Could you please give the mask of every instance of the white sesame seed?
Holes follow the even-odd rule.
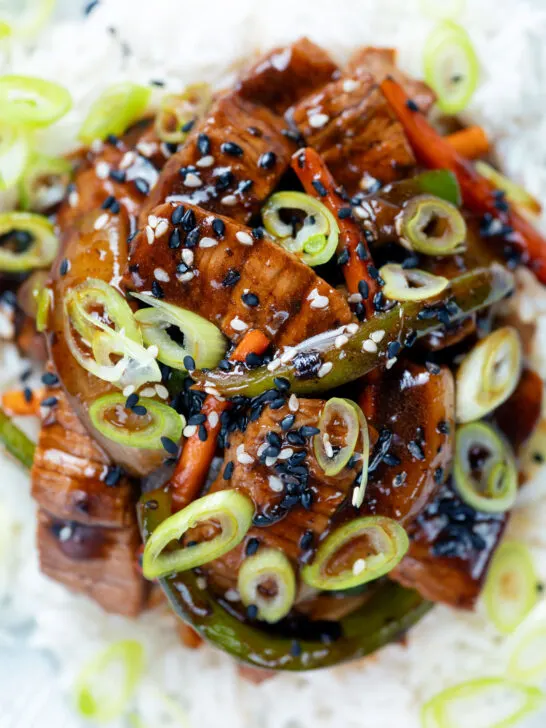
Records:
[[[99,161],[95,167],[96,176],[100,179],[105,179],[109,176],[110,170],[110,166],[107,162],[103,161]]]
[[[247,324],[237,316],[231,320],[230,324],[232,328],[236,331],[243,331],[247,329],[248,328],[248,324]]]
[[[278,476],[271,475],[268,479],[270,489],[275,492],[283,492],[284,486],[282,481]]]
[[[193,436],[196,434],[197,430],[197,426],[195,425],[188,425],[184,428],[183,433],[184,437],[188,438]]]
[[[219,417],[218,413],[213,411],[209,414],[207,420],[208,418],[209,425],[213,428],[214,428],[218,425],[219,421]]]
[[[335,347],[339,349],[343,347],[344,345],[348,343],[349,339],[349,337],[345,335],[341,334],[343,335],[338,335],[335,339],[334,343]]]
[[[221,199],[221,203],[226,206],[233,206],[237,204],[237,198],[233,195],[226,195]]]
[[[376,353],[378,349],[376,343],[370,339],[368,339],[363,342],[362,347],[362,351],[365,351],[371,353]]]
[[[348,334],[352,335],[356,334],[359,328],[358,324],[354,323],[352,323],[346,326],[346,330]]]
[[[144,397],[152,397],[156,395],[155,387],[150,386],[143,389],[139,392],[139,396]]]
[[[95,230],[99,230],[105,227],[106,224],[108,223],[109,217],[107,213],[103,213],[95,220],[94,227]]]
[[[290,458],[294,453],[294,452],[293,448],[291,448],[287,447],[282,449],[279,454],[278,457],[279,460],[286,460]]]
[[[236,454],[240,454],[244,452],[245,452],[245,445],[246,444],[242,443],[238,445],[236,449]]]
[[[235,589],[234,588],[230,588],[225,592],[224,596],[227,601],[233,602],[240,601],[240,596],[239,592]]]
[[[288,403],[288,407],[291,412],[294,413],[298,411],[299,409],[299,401],[296,395],[292,394],[289,399]]]
[[[280,367],[281,365],[281,360],[278,358],[276,358],[267,364],[267,367],[268,371],[274,371]]]
[[[342,85],[343,89],[346,93],[350,93],[358,88],[358,82],[353,79],[346,79],[343,83]]]
[[[239,231],[236,233],[236,237],[239,242],[244,245],[249,246],[253,245],[253,239],[251,235],[244,231]]]
[[[297,353],[297,349],[294,347],[286,347],[280,357],[281,364],[285,364],[289,362],[294,358]]]
[[[160,267],[154,269],[154,276],[156,280],[163,282],[169,282],[170,280],[170,276],[167,271],[166,271],[162,268],[158,268]]]
[[[271,456],[269,456],[265,458],[265,465],[268,467],[272,467],[277,461],[277,457]]]
[[[323,442],[324,448],[327,458],[333,458],[334,456],[334,452],[333,447],[330,441],[330,438],[328,433],[324,433],[323,438]]]
[[[252,456],[245,452],[244,452],[237,455],[237,459],[239,463],[249,465],[253,463],[254,463],[254,459]]]
[[[348,298],[349,303],[358,303],[362,302],[362,295],[359,293],[352,293]]]
[[[196,188],[202,186],[202,180],[194,173],[189,173],[185,174],[184,181],[184,185],[191,188]]]
[[[201,576],[196,579],[196,583],[199,589],[203,591],[207,588],[207,579]]]
[[[182,252],[181,256],[182,260],[186,265],[190,266],[193,264],[194,260],[194,254],[192,250],[188,249],[183,249]]]
[[[127,385],[123,390],[123,396],[126,397],[130,396],[135,390],[135,386],[133,385]]]
[[[264,442],[258,447],[257,452],[258,457],[262,457],[260,456],[268,449],[269,445],[269,443],[268,442]]]
[[[74,190],[69,193],[68,198],[68,202],[71,207],[74,207],[78,205],[79,201],[79,193],[75,190]]]
[[[163,385],[161,384],[156,384],[155,387],[155,391],[160,398],[165,400],[168,399],[169,395],[168,389]]]
[[[214,397],[220,401],[223,401],[223,399],[216,388],[212,386],[207,386],[209,387],[205,387],[205,392],[210,395]]]
[[[369,216],[368,212],[367,211],[364,207],[360,206],[356,206],[354,207],[353,208],[353,212],[358,218],[363,220],[368,218]]]
[[[315,298],[319,296],[319,293],[317,288],[314,288],[309,294],[307,297],[307,300],[310,301],[314,300]]]
[[[329,303],[329,297],[320,295],[311,300],[310,307],[314,309],[322,309],[328,307]]]
[[[218,241],[213,238],[209,237],[202,237],[199,243],[199,247],[202,248],[210,248],[214,247],[218,245]]]
[[[157,146],[156,142],[146,142],[142,141],[135,145],[140,154],[146,157],[152,156],[156,150]]]
[[[361,485],[354,488],[352,495],[352,506],[359,508],[362,504],[364,497],[364,491]]]
[[[203,157],[196,162],[196,166],[197,166],[201,168],[206,168],[212,166],[214,163],[214,157],[210,155],[206,155],[208,156]]]
[[[352,567],[352,572],[355,576],[359,574],[365,570],[366,566],[366,562],[364,559],[360,558],[355,561]]]
[[[316,129],[321,128],[327,124],[329,120],[329,115],[322,113],[315,113],[310,116],[309,120],[309,124],[311,127]]]
[[[155,345],[151,345],[147,350],[148,354],[155,359],[158,355],[159,351],[157,346]]]
[[[317,374],[318,378],[322,378],[328,374],[332,369],[333,367],[333,363],[331,362],[325,362],[319,369]]]
[[[104,146],[102,140],[98,139],[96,139],[91,143],[90,148],[93,153],[97,154],[101,152]]]
[[[194,277],[194,272],[190,271],[187,272],[177,276],[178,280],[183,283],[191,281]]]
[[[161,219],[157,224],[157,226],[155,230],[155,237],[158,238],[165,234],[168,230],[169,228],[169,224],[167,220]]]
[[[155,235],[154,231],[150,226],[146,226],[145,231],[147,239],[148,244],[151,245],[154,243],[155,239]]]
[[[370,337],[374,342],[379,343],[381,342],[385,335],[385,330],[378,330],[371,333]]]
[[[147,223],[154,231],[158,223],[159,218],[155,215],[152,214],[148,216]]]
[[[392,368],[397,361],[397,357],[392,357],[394,358],[389,359],[386,364],[386,369],[388,370]]]
[[[124,155],[120,163],[120,169],[126,169],[133,164],[136,160],[137,156],[134,151],[127,151]]]

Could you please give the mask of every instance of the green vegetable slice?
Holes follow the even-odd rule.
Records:
[[[26,212],[7,212],[0,214],[0,271],[12,273],[26,272],[35,268],[46,268],[52,263],[56,256],[59,244],[52,225],[47,218],[40,215]]]
[[[0,441],[9,453],[14,457],[25,467],[29,469],[32,467],[34,457],[35,447],[34,443],[28,438],[26,434],[15,425],[2,409],[0,409]]]
[[[429,170],[405,181],[409,184],[417,184],[420,193],[431,195],[444,200],[459,208],[462,203],[462,196],[459,183],[455,174],[449,170],[442,169],[440,170]]]
[[[90,144],[96,140],[102,140],[111,134],[119,136],[134,122],[141,118],[146,110],[151,94],[150,88],[127,82],[109,86],[92,105],[78,135],[79,140],[85,144]]]
[[[147,412],[141,414],[125,408],[126,398],[121,394],[113,393],[97,398],[89,408],[89,413],[93,426],[104,436],[119,444],[140,449],[161,449],[165,437],[175,443],[180,441],[185,423],[185,418],[169,406],[161,402],[148,398],[141,397],[138,401],[139,407],[143,407]]]
[[[165,520],[154,530],[146,544],[143,557],[143,574],[149,580],[192,569],[207,563],[230,551],[241,542],[251,526],[254,513],[254,505],[250,499],[237,491],[224,490],[205,495]],[[169,549],[169,545],[180,540],[190,528],[208,522],[215,522],[221,531],[211,539],[199,542],[195,545]]]
[[[258,618],[269,623],[276,623],[289,613],[294,603],[296,594],[296,581],[294,571],[290,562],[283,552],[269,548],[262,548],[255,554],[245,559],[240,567],[237,586],[242,601],[245,606],[255,605],[258,610]]]
[[[2,75],[0,79],[0,121],[15,127],[27,127],[32,128],[49,126],[67,113],[72,105],[72,100],[69,92],[63,87],[56,83],[35,77],[18,75]]]
[[[402,244],[412,250],[429,255],[442,256],[453,255],[465,249],[467,227],[464,219],[459,209],[447,201],[431,195],[423,194],[415,197],[405,204],[397,223],[398,231]]]
[[[479,160],[475,162],[476,171],[483,177],[487,179],[499,190],[505,192],[507,200],[516,206],[522,211],[533,216],[539,215],[541,211],[541,203],[523,187],[508,178],[486,162]]]
[[[167,94],[162,99],[156,116],[155,125],[157,135],[165,143],[182,144],[190,131],[185,126],[202,117],[211,105],[212,99],[212,91],[210,86],[205,83],[189,85],[182,94]]]
[[[489,569],[483,595],[484,603],[489,619],[501,633],[508,634],[514,631],[523,621],[535,605],[537,601],[537,589],[538,579],[530,552],[526,545],[517,541],[509,540],[501,543],[494,555]]]
[[[386,264],[380,268],[380,274],[384,281],[383,293],[387,299],[402,301],[419,301],[434,297],[444,291],[449,284],[449,280],[442,276],[438,276],[420,269],[406,269],[397,264]]]
[[[125,711],[143,674],[145,654],[142,644],[134,640],[121,640],[112,644],[100,652],[85,665],[75,682],[74,691],[76,707],[82,717],[98,722],[105,723],[120,717]]]
[[[62,157],[51,157],[35,152],[30,157],[19,182],[19,207],[24,210],[42,211],[50,208],[62,200],[72,174],[72,164]]]
[[[150,305],[153,308],[141,309],[135,313],[135,318],[140,325],[145,344],[157,346],[159,352],[156,358],[175,369],[186,371],[184,360],[187,355],[193,358],[198,369],[216,367],[223,357],[227,349],[227,342],[220,330],[206,319],[190,311],[160,300],[150,295],[133,293],[134,297]],[[167,329],[172,326],[176,327],[183,336],[183,344],[178,343],[169,334]]]
[[[30,151],[28,136],[22,129],[17,129],[3,124],[0,128],[0,190],[5,190],[10,188],[18,182],[23,175],[28,162]]]
[[[351,521],[333,531],[322,541],[311,564],[304,566],[302,570],[302,578],[308,586],[323,590],[341,590],[353,588],[379,578],[393,569],[400,561],[408,550],[409,541],[405,531],[395,520],[382,516],[366,516]]]
[[[318,427],[320,431],[313,439],[313,447],[315,456],[319,465],[327,476],[333,476],[339,474],[347,464],[355,451],[360,431],[360,424],[356,409],[351,402],[342,398],[335,397],[328,400],[319,418]],[[344,444],[340,446],[337,442],[337,434],[340,434]],[[336,437],[336,442],[331,442],[331,436]],[[337,433],[340,428],[342,433]]]
[[[460,26],[451,21],[444,21],[433,30],[426,41],[424,51],[424,74],[426,82],[431,86],[438,96],[438,106],[443,113],[450,114],[456,114],[464,110],[470,101],[477,87],[479,79],[479,62],[468,33]]]
[[[339,226],[335,218],[325,205],[309,195],[299,192],[286,191],[277,193],[271,196],[262,209],[263,224],[268,233],[273,236],[280,245],[302,259],[307,265],[314,267],[328,262],[336,252],[339,235]],[[285,222],[281,214],[291,210],[306,214],[297,234],[293,225]]]
[[[36,328],[39,333],[44,332],[47,328],[48,322],[53,300],[53,295],[51,289],[47,287],[43,288],[37,292],[36,299]]]

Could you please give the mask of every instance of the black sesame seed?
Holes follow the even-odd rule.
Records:
[[[25,401],[25,402],[29,403],[32,401],[33,397],[33,393],[30,387],[25,387],[23,390],[23,397]]]
[[[186,133],[192,130],[192,129],[195,124],[195,119],[192,119],[187,122],[181,126],[181,132]]]
[[[283,431],[288,431],[293,425],[295,421],[295,416],[294,414],[290,414],[283,418],[280,423],[280,426]]]
[[[286,138],[295,143],[301,146],[305,146],[305,140],[303,136],[299,130],[295,129],[283,129],[281,133]]]
[[[207,419],[206,415],[202,414],[203,413],[199,413],[193,415],[188,418],[187,423],[189,425],[198,425],[203,424],[205,423]]]
[[[171,215],[171,221],[173,225],[177,225],[181,223],[185,210],[183,206],[179,204],[173,211]]]
[[[352,211],[350,207],[343,207],[339,209],[338,214],[338,218],[341,219],[346,219],[351,217],[352,215]]]
[[[230,156],[240,157],[243,156],[243,149],[237,144],[233,142],[226,142],[222,144],[220,148],[222,152]]]
[[[356,248],[356,252],[357,256],[360,260],[366,260],[368,257],[368,253],[366,247],[363,242],[359,242]]]
[[[289,380],[283,377],[274,377],[274,383],[276,388],[282,392],[288,391],[289,390],[291,385]]]
[[[169,236],[169,240],[168,245],[170,249],[178,249],[181,244],[181,239],[180,232],[178,228],[174,228]]]
[[[304,437],[297,431],[290,431],[287,435],[287,441],[289,444],[303,446],[306,444]]]
[[[348,263],[350,258],[349,252],[347,248],[344,248],[338,257],[337,260],[338,265],[344,265]]]
[[[254,352],[249,352],[245,358],[245,364],[250,367],[255,367],[263,365],[263,357],[259,355]]]
[[[61,263],[59,268],[59,272],[61,276],[67,275],[66,274],[70,268],[70,263],[68,259],[64,258]]]
[[[437,423],[437,431],[442,434],[449,434],[450,430],[450,426],[448,422],[443,420]]]
[[[419,108],[417,104],[412,99],[408,99],[406,103],[407,108],[410,110],[414,112],[418,112]]]
[[[135,415],[140,416],[145,416],[147,413],[147,409],[145,406],[141,405],[135,405],[132,409],[132,411]]]
[[[119,213],[121,208],[119,202],[115,199],[110,206],[110,210],[113,214],[117,214]]]
[[[139,399],[139,395],[135,393],[131,393],[127,398],[125,404],[125,408],[130,410],[131,409],[138,403]]]
[[[249,191],[252,187],[254,183],[252,179],[248,179],[240,182],[238,186],[237,191],[238,193],[243,194]]]
[[[369,294],[369,286],[367,282],[363,280],[360,280],[358,284],[358,291],[360,295],[361,295],[363,299],[367,299]]]
[[[411,348],[414,344],[417,339],[417,332],[415,331],[410,331],[406,336],[404,343],[405,347]]]
[[[441,371],[441,367],[437,364],[431,361],[428,361],[424,363],[427,370],[430,374],[435,375],[439,374]]]
[[[393,480],[393,485],[394,487],[398,487],[402,486],[405,482],[407,478],[407,474],[404,470],[395,476]]]
[[[241,274],[237,270],[233,269],[229,269],[228,272],[222,282],[222,287],[231,287],[235,285],[241,278]]]
[[[150,187],[148,182],[143,178],[139,177],[134,180],[134,184],[136,188],[141,194],[145,195],[149,194]]]
[[[282,441],[280,437],[276,432],[272,431],[271,431],[267,433],[266,438],[267,442],[271,445],[279,449],[280,449],[282,445]]]
[[[325,187],[321,181],[319,180],[313,180],[312,182],[312,186],[321,197],[325,197],[327,195],[327,191]]]
[[[291,644],[290,651],[291,656],[293,657],[297,657],[301,656],[302,652],[302,648],[300,643],[298,641],[294,640]]]
[[[203,133],[199,133],[197,140],[197,145],[198,149],[202,156],[209,155],[211,146],[209,136]]]
[[[184,367],[185,367],[187,371],[194,371],[196,367],[195,362],[195,360],[190,355],[186,355],[183,360]]]
[[[394,467],[400,465],[401,461],[399,457],[398,457],[392,453],[386,453],[383,458],[383,462],[390,467]]]
[[[200,230],[198,227],[194,227],[193,229],[188,232],[185,241],[185,247],[192,248],[196,247],[199,241],[200,237]]]
[[[41,406],[48,407],[53,407],[57,405],[58,403],[58,398],[53,396],[51,397],[46,398],[40,402]]]
[[[162,447],[171,455],[176,455],[178,452],[178,445],[171,439],[163,435],[160,439]]]
[[[544,456],[542,453],[538,452],[534,452],[532,456],[533,461],[540,464],[544,462]]]
[[[444,478],[444,471],[442,467],[439,467],[435,469],[434,474],[434,480],[436,484],[441,484]]]
[[[151,285],[151,291],[153,296],[159,299],[165,298],[164,297],[164,292],[162,287],[158,281],[154,280]]]
[[[255,307],[259,305],[259,300],[258,296],[253,293],[249,292],[243,294],[241,298],[244,304],[251,307]]]
[[[233,474],[234,468],[235,467],[233,462],[229,461],[226,465],[223,472],[223,479],[226,480],[230,480]]]
[[[416,440],[411,440],[407,445],[407,449],[414,458],[421,461],[425,459],[425,455],[421,446]]]
[[[279,409],[285,405],[285,400],[282,398],[278,398],[270,402],[270,408],[274,410]]]
[[[306,490],[301,494],[300,499],[301,504],[307,511],[311,508],[313,501],[313,492],[310,490]]]
[[[116,169],[118,170],[110,170],[109,175],[110,179],[111,179],[116,182],[120,183],[124,183],[126,180],[126,172],[123,170]]]
[[[205,442],[208,438],[208,433],[206,428],[204,424],[200,424],[198,427],[198,436],[200,441]]]
[[[57,384],[58,384],[59,380],[57,376],[57,375],[52,372],[46,372],[46,373],[42,375],[41,380],[44,385],[49,386],[53,386]]]
[[[225,233],[225,224],[222,219],[216,218],[215,218],[212,223],[212,228],[214,232],[217,237],[222,237]]]
[[[378,311],[383,311],[386,306],[386,301],[383,293],[380,291],[374,295],[373,300],[374,309]]]
[[[264,228],[261,226],[259,226],[252,229],[251,232],[252,235],[255,240],[260,240],[264,238],[265,232]]]
[[[305,425],[300,428],[299,432],[304,438],[308,438],[320,433],[320,429],[316,427],[312,426],[307,426]]]
[[[116,201],[114,196],[112,195],[108,195],[104,201],[101,206],[101,209],[106,210],[110,209],[111,205]]]
[[[258,607],[255,605],[250,604],[246,609],[246,614],[247,618],[251,620],[255,620],[257,618],[258,614]]]
[[[313,531],[307,530],[302,536],[299,543],[300,549],[304,550],[308,550],[312,546],[314,535]]]
[[[228,170],[228,171],[221,173],[217,178],[215,182],[215,189],[219,192],[226,190],[234,181],[234,176],[232,172]]]
[[[180,223],[182,227],[185,232],[188,232],[194,229],[196,225],[196,220],[194,212],[190,208],[183,213]]]
[[[270,169],[274,167],[277,161],[277,157],[275,153],[270,151],[261,155],[258,161],[258,167],[265,169]]]
[[[389,359],[391,359],[397,356],[401,349],[401,344],[397,341],[391,341],[387,346],[387,355]]]
[[[123,474],[123,471],[121,467],[117,465],[108,467],[108,469],[104,481],[105,485],[109,487],[114,487],[118,484]]]

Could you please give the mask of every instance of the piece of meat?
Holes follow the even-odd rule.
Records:
[[[542,378],[534,371],[528,368],[524,368],[518,384],[512,395],[499,407],[493,412],[493,418],[495,422],[511,444],[516,454],[519,454],[522,448],[529,439],[537,427],[541,418],[544,386]]]
[[[288,113],[308,143],[320,153],[337,182],[352,196],[359,192],[368,191],[378,182],[385,184],[407,176],[415,164],[415,158],[401,126],[371,74],[357,73],[352,75],[345,75],[299,103]]]
[[[40,509],[38,515],[38,532],[37,536],[40,565],[43,573],[74,591],[83,593],[93,599],[106,611],[135,618],[144,609],[149,587],[138,571],[136,558],[140,545],[140,536],[135,520],[121,528],[111,528],[91,527],[69,521],[57,519]]]
[[[140,214],[139,225],[143,227],[151,210],[156,206],[172,199],[190,202],[215,213],[227,215],[241,222],[247,222],[259,211],[262,204],[274,189],[288,166],[295,144],[281,134],[286,124],[281,118],[263,106],[244,100],[236,93],[230,92],[217,99],[206,117],[197,124],[181,149],[169,159]]]
[[[48,396],[56,396],[57,403],[45,416],[41,428],[31,473],[32,495],[40,507],[62,520],[75,521],[81,524],[110,527],[122,527],[134,521],[134,497],[130,481],[114,465],[112,461],[95,441],[89,435],[68,403],[62,389],[48,390]]]
[[[155,229],[162,230],[159,239],[149,225],[138,233],[130,245],[128,273],[124,279],[127,289],[150,293],[153,284],[159,286],[165,301],[193,311],[217,325],[230,339],[237,340],[250,328],[257,328],[278,345],[297,343],[313,335],[339,326],[351,321],[351,312],[343,295],[319,278],[313,270],[280,246],[264,238],[256,238],[249,229],[229,219],[213,215],[198,207],[186,204],[182,221],[173,226],[172,217],[176,211],[175,220],[181,217],[177,203],[166,203],[153,210]],[[258,297],[258,305],[248,305],[243,299],[250,292]],[[318,295],[329,300],[325,307],[317,309],[315,300]],[[220,236],[214,229],[219,224],[225,228]],[[174,238],[179,248],[172,248]]]
[[[235,489],[250,497],[255,504],[259,525],[251,528],[242,543],[227,554],[208,565],[205,571],[218,587],[225,589],[235,586],[239,568],[244,557],[246,545],[251,538],[256,538],[264,545],[282,550],[292,562],[296,563],[310,546],[316,546],[318,538],[329,525],[332,517],[351,494],[361,466],[346,467],[337,475],[327,477],[315,458],[311,437],[305,437],[302,445],[293,445],[293,437],[305,426],[316,427],[325,401],[300,398],[298,412],[292,413],[287,405],[273,410],[267,405],[258,420],[249,423],[244,433],[238,432],[230,436],[229,446],[226,450],[222,473],[212,485],[210,490]],[[271,443],[271,432],[280,437],[280,449],[278,457],[266,462],[265,450]],[[295,418],[289,430],[283,430],[280,424],[283,419],[295,413]],[[228,481],[223,477],[227,464],[232,462],[233,472]],[[310,532],[306,543],[303,549],[301,540],[306,532]],[[335,433],[331,433],[332,446],[336,446]],[[299,463],[300,453],[306,454]],[[194,536],[190,531],[188,538],[193,540]],[[361,444],[359,439],[357,451]]]
[[[425,83],[408,76],[397,67],[397,53],[395,49],[388,48],[364,47],[356,51],[351,57],[344,71],[349,74],[370,73],[378,84],[382,82],[389,75],[402,85],[406,92],[419,107],[422,112],[426,114],[436,100],[436,96],[432,89]]]
[[[281,115],[291,106],[307,95],[313,92],[332,80],[339,70],[327,52],[304,36],[289,46],[276,48],[260,58],[242,76],[236,86],[236,90],[242,97],[255,103],[259,103]]]
[[[490,560],[506,526],[509,514],[491,514],[479,512],[462,502],[451,484],[447,483],[443,486],[433,501],[409,528],[410,548],[405,557],[388,576],[407,587],[416,589],[427,599],[444,603],[457,608],[472,609],[482,588]]]

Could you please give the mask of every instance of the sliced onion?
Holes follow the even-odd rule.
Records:
[[[258,610],[258,618],[269,623],[276,623],[289,613],[294,603],[296,594],[296,581],[293,567],[284,553],[278,550],[269,548],[262,548],[256,554],[245,559],[242,564],[239,571],[237,588],[241,596],[241,600],[245,606],[255,605]]]
[[[510,510],[514,504],[517,496],[518,480],[515,457],[508,443],[495,430],[492,426],[484,422],[472,422],[457,428],[453,472],[455,485],[462,499],[478,511],[493,513],[501,513]]]
[[[17,273],[39,268],[46,268],[52,263],[56,256],[59,244],[52,225],[47,218],[36,214],[25,212],[8,212],[0,214],[0,234],[5,244],[0,247],[0,271]],[[14,241],[17,245],[17,236],[22,233],[30,237],[30,244],[20,252],[8,248],[11,236],[15,236]]]
[[[254,513],[254,504],[248,497],[237,491],[225,490],[208,494],[194,501],[187,507],[171,516],[160,524],[151,535],[146,544],[143,556],[143,574],[148,579],[155,579],[201,566],[227,553],[240,543],[251,526]],[[174,547],[173,543],[179,541],[190,528],[212,521],[220,528],[220,532],[210,540],[184,547]]]
[[[319,465],[327,476],[333,476],[339,474],[345,467],[354,453],[360,431],[360,425],[356,410],[348,400],[336,397],[328,400],[322,411],[318,424],[320,431],[313,439],[313,447],[315,456]],[[330,440],[331,430],[338,427],[344,427],[344,445],[334,450]]]
[[[133,694],[143,674],[145,653],[142,644],[134,640],[122,640],[112,644],[97,654],[82,670],[75,682],[74,692],[77,711],[84,718],[99,722],[109,722],[119,717],[124,713]]]
[[[396,224],[401,243],[406,247],[412,250],[429,255],[440,256],[454,255],[464,250],[466,243],[467,226],[463,216],[457,207],[449,202],[433,195],[421,194],[411,199],[406,203],[397,219]]]
[[[349,522],[329,534],[320,544],[312,563],[303,567],[301,574],[304,581],[309,586],[323,590],[340,590],[349,589],[379,578],[392,570],[400,561],[408,550],[409,540],[405,530],[395,520],[382,516],[366,516]],[[350,555],[351,565],[345,564]]]
[[[499,190],[505,192],[507,200],[523,211],[533,216],[539,215],[542,209],[541,203],[522,186],[512,181],[493,167],[485,162],[478,160],[475,164],[476,171],[483,177],[487,179]]]
[[[479,62],[468,33],[460,26],[451,21],[444,21],[433,30],[426,41],[424,51],[424,74],[426,82],[430,85],[437,95],[437,103],[441,111],[447,114],[456,114],[464,110],[470,101],[476,89],[479,79]]]
[[[88,410],[93,426],[104,436],[121,445],[142,449],[162,449],[162,438],[167,438],[176,444],[180,440],[185,423],[184,417],[164,403],[152,399],[140,397],[138,404],[146,409],[146,414],[137,414],[125,408],[126,399],[123,395],[115,393],[102,396],[93,402]]]
[[[309,195],[299,192],[287,191],[273,194],[262,209],[263,224],[268,233],[274,237],[282,246],[302,259],[307,265],[314,267],[328,262],[334,255],[336,251],[339,237],[339,226],[335,218],[325,205]],[[299,230],[295,236],[293,226],[284,222],[281,216],[281,211],[293,210],[305,213],[305,217]]]
[[[405,269],[399,264],[387,264],[382,266],[379,272],[385,283],[382,291],[386,298],[401,301],[421,301],[439,295],[449,284],[448,279],[442,276],[438,276],[420,269]]]
[[[197,368],[215,368],[224,356],[227,349],[227,341],[219,329],[206,319],[190,311],[165,302],[150,295],[133,293],[133,296],[153,307],[136,311],[135,317],[141,328],[143,338],[146,344],[157,346],[159,351],[157,359],[177,370],[185,370],[184,360],[188,355],[194,360]],[[174,340],[167,331],[170,326],[178,328],[184,338],[183,346]]]
[[[185,129],[185,125],[202,117],[211,105],[212,99],[212,89],[207,83],[189,85],[182,94],[167,94],[162,99],[156,116],[155,125],[157,135],[163,141],[167,143],[182,144],[186,138],[188,133]]]
[[[0,190],[5,190],[10,188],[16,184],[21,178],[25,171],[28,161],[30,150],[28,136],[23,130],[4,125],[0,129]]]
[[[0,121],[15,127],[40,127],[49,126],[68,112],[72,105],[72,100],[69,92],[63,87],[56,83],[35,77],[18,75],[0,75]]]
[[[521,376],[522,360],[522,347],[518,332],[512,327],[504,327],[496,330],[478,343],[463,360],[456,375],[456,416],[458,422],[469,422],[484,417],[508,399],[514,391]]]
[[[483,678],[462,683],[441,692],[426,703],[422,711],[422,724],[428,728],[473,728],[478,725],[488,728],[509,728],[517,725],[524,717],[544,706],[544,697],[541,691],[533,687],[529,687],[500,678]]]
[[[61,201],[64,195],[72,174],[72,164],[62,157],[51,157],[37,153],[33,153],[28,162],[19,183],[19,205],[21,209],[41,212],[49,209]]]
[[[538,579],[530,552],[526,545],[521,542],[510,540],[502,542],[495,552],[489,569],[483,594],[484,604],[489,618],[500,633],[507,634],[513,632],[523,621],[537,603],[537,589]]]
[[[97,140],[102,140],[111,134],[119,136],[133,123],[142,117],[147,108],[151,93],[150,88],[127,82],[108,87],[92,105],[78,135],[79,140],[83,143],[88,145]]]

